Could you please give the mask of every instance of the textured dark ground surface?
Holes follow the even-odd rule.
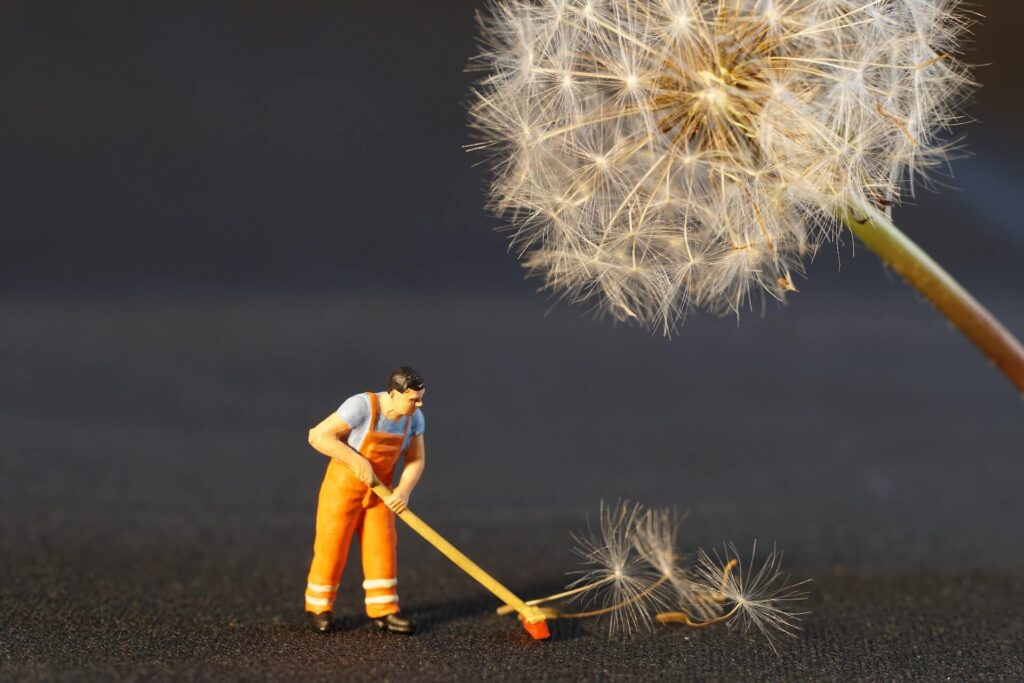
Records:
[[[592,321],[562,307],[542,319],[543,303],[533,295],[381,298],[240,296],[190,301],[21,299],[0,303],[0,434],[0,678],[339,678],[372,680],[697,678],[744,679],[1019,679],[1024,677],[1023,406],[1008,384],[932,311],[895,284],[861,298],[809,291],[787,308],[733,322],[697,317],[672,341]],[[344,630],[325,638],[302,630],[301,600],[310,548],[316,490],[325,463],[305,445],[305,431],[350,393],[380,384],[379,376],[399,361],[416,365],[427,376],[428,468],[412,507],[514,590],[531,597],[558,589],[574,564],[569,536],[602,499],[624,498],[691,511],[679,538],[684,547],[777,540],[793,575],[813,578],[804,632],[775,655],[760,639],[718,628],[699,632],[668,628],[624,643],[608,642],[598,625],[556,624],[551,642],[532,643],[514,621],[493,615],[495,600],[407,530],[400,532],[402,604],[419,618],[423,632],[410,640],[371,633],[359,615],[358,570],[347,572],[339,605]],[[1019,296],[981,294],[1013,330],[1024,330]]]
[[[0,4],[1,83],[0,146],[0,679],[620,679],[1024,679],[1024,475],[1022,402],[939,316],[880,274],[876,259],[823,254],[790,308],[734,323],[697,317],[671,342],[557,310],[548,318],[481,209],[484,176],[465,152],[466,61],[475,51],[474,0],[364,2],[256,0],[86,3],[9,0]],[[553,641],[533,644],[513,622],[495,617],[492,598],[409,532],[401,540],[402,597],[424,628],[414,640],[387,639],[363,629],[355,571],[339,604],[347,629],[326,639],[302,630],[301,601],[323,460],[305,445],[306,430],[352,392],[376,387],[397,363],[410,363],[427,374],[430,464],[413,507],[515,590],[532,597],[558,588],[574,565],[569,536],[601,500],[622,497],[691,511],[680,536],[684,547],[777,540],[794,575],[814,578],[804,634],[775,657],[761,641],[722,630],[663,630],[627,643],[610,643],[594,629],[558,623]],[[1020,200],[1024,88],[1019,88],[1021,3],[986,0],[969,61],[980,64],[975,125],[965,129],[973,158],[956,161],[955,189],[896,212],[899,225],[1024,337]],[[313,296],[220,293],[250,285],[269,291],[339,287]]]

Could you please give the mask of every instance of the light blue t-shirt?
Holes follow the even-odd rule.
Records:
[[[360,393],[345,400],[336,413],[352,428],[347,439],[348,445],[358,451],[370,426],[371,408],[370,401],[366,393]],[[421,410],[417,409],[411,418],[403,416],[396,421],[389,420],[380,412],[377,423],[377,431],[398,434],[402,434],[405,430],[407,420],[411,419],[412,423],[400,450],[400,455],[404,455],[413,436],[423,434],[425,430],[425,419]],[[377,392],[378,399],[384,396],[385,392]]]

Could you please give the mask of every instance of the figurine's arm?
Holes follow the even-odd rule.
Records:
[[[368,460],[348,445],[344,439],[351,431],[351,428],[337,413],[333,413],[309,431],[309,442],[312,447],[322,454],[340,461],[347,466],[360,481],[368,486],[372,484],[373,474],[372,467]]]
[[[425,445],[423,433],[412,438],[405,455],[405,464],[399,482],[392,492],[392,496],[385,501],[386,505],[396,513],[402,512],[406,509],[411,494],[422,475],[425,465]]]

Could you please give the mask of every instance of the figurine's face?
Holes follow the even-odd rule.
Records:
[[[417,390],[409,389],[404,392],[390,391],[390,397],[392,401],[393,410],[400,415],[412,415],[416,409],[423,405],[423,396],[426,389]]]

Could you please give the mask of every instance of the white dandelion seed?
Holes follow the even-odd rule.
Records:
[[[665,580],[672,590],[671,603],[675,609],[680,609],[701,620],[706,620],[718,615],[716,606],[705,598],[706,592],[691,578],[682,564],[685,559],[677,547],[676,538],[680,520],[678,514],[672,509],[647,511],[636,520],[633,536],[633,545],[642,559],[649,565]]]
[[[617,320],[633,319],[669,330],[694,306],[717,312],[739,311],[757,290],[780,300],[793,288],[792,275],[823,240],[834,237],[847,209],[870,202],[888,205],[913,192],[914,178],[926,181],[947,162],[951,147],[937,136],[957,122],[971,82],[966,67],[955,58],[958,42],[971,23],[959,0],[495,0],[480,21],[483,48],[474,65],[488,73],[475,87],[470,120],[493,167],[491,206],[510,221],[525,267],[572,300],[591,300]]]
[[[710,554],[700,549],[695,574],[699,585],[710,594],[716,594],[722,601],[722,608],[727,610],[723,616],[730,625],[737,625],[744,633],[754,628],[766,638],[773,650],[777,653],[776,640],[780,635],[794,637],[799,630],[799,619],[807,611],[797,611],[795,604],[806,599],[806,592],[801,588],[808,582],[789,583],[789,577],[781,572],[781,553],[774,546],[763,560],[758,563],[756,541],[748,563],[741,562],[735,546],[727,543],[721,555],[716,551]]]
[[[609,637],[628,636],[651,627],[653,612],[667,605],[666,580],[636,552],[634,542],[636,525],[645,513],[641,505],[621,502],[613,506],[600,504],[598,529],[588,528],[586,533],[573,536],[577,544],[574,550],[582,559],[587,568],[576,572],[580,576],[567,588],[576,589],[576,597],[583,602],[585,611],[559,615],[568,618],[583,618],[593,616],[607,616]]]

